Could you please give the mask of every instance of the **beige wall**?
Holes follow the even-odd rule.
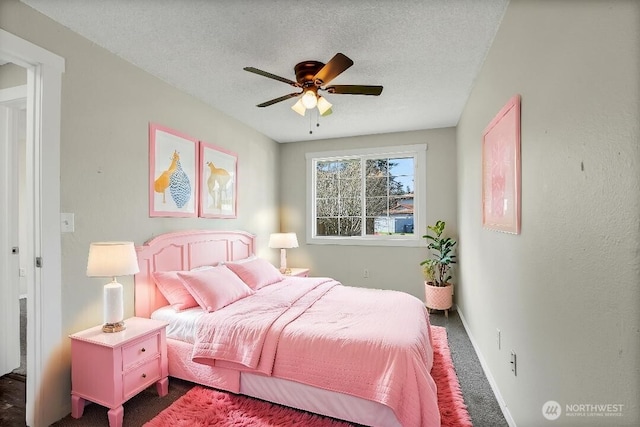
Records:
[[[546,400],[558,401],[565,413],[567,404],[624,404],[622,417],[569,417],[564,415],[549,425],[613,426],[640,425],[638,398],[640,387],[640,279],[639,248],[640,237],[639,90],[640,3],[636,1],[553,1],[512,0],[457,128],[460,253],[459,309],[512,417],[520,427],[547,425],[541,409]],[[516,236],[486,230],[481,227],[481,136],[484,128],[513,94],[522,94],[522,233]],[[509,352],[513,349],[517,352],[518,376],[510,371]],[[496,327],[502,330],[502,349],[497,346]]]
[[[8,63],[0,66],[0,89],[4,89],[27,84],[27,74],[25,69],[15,64],[11,63]]]
[[[297,232],[300,248],[288,250],[288,265],[310,267],[313,275],[333,277],[347,285],[374,288],[402,290],[420,298],[424,298],[423,278],[419,264],[427,255],[426,244],[422,247],[404,247],[321,245],[306,244],[306,153],[362,148],[415,144],[427,144],[427,224],[433,224],[438,218],[447,222],[447,234],[457,236],[456,207],[456,152],[454,127],[441,129],[334,139],[309,142],[299,142],[283,144],[281,150],[282,173],[280,178],[281,194],[281,226],[283,231]],[[369,278],[362,277],[364,268],[369,269]],[[422,235],[427,230],[415,230]]]
[[[277,255],[266,248],[269,234],[279,229],[277,216],[279,147],[277,143],[144,72],[15,0],[0,0],[0,24],[1,28],[63,57],[66,61],[66,71],[62,77],[60,185],[61,189],[61,212],[75,213],[75,233],[62,233],[62,329],[60,361],[46,361],[52,364],[56,396],[49,404],[64,403],[60,417],[69,412],[70,371],[68,334],[102,322],[102,279],[88,279],[85,274],[89,242],[101,240],[130,240],[140,244],[157,234],[183,229],[241,229],[257,234],[258,253],[277,261]],[[204,219],[148,218],[148,122],[158,123],[237,153],[239,161],[238,218],[224,220]],[[126,277],[119,280],[125,287],[125,316],[133,315],[133,278]]]

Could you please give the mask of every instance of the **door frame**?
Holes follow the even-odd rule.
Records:
[[[26,424],[33,427],[49,425],[66,414],[70,407],[69,398],[53,391],[63,389],[68,367],[62,355],[61,254],[60,215],[60,147],[61,79],[66,64],[63,58],[0,28],[0,56],[26,69],[27,77],[26,186],[25,220],[27,227],[26,259],[34,261],[26,266],[27,284],[27,347]],[[36,257],[41,259],[41,269],[35,266]]]

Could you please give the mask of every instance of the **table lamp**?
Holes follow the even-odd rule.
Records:
[[[298,247],[298,242],[297,237],[295,233],[273,233],[270,235],[269,246],[271,248],[278,248],[281,250],[280,263],[280,272],[284,274],[290,273],[291,270],[287,268],[286,257],[286,249]]]
[[[87,277],[109,277],[113,280],[104,286],[103,297],[103,304],[104,324],[102,328],[103,332],[118,332],[125,329],[123,299],[123,286],[115,280],[117,276],[131,275],[139,272],[137,257],[133,242],[95,242],[90,244],[87,268]]]

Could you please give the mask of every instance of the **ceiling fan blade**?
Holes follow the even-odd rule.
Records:
[[[380,95],[383,89],[383,86],[376,86],[354,85],[336,85],[325,88],[325,90],[330,93],[335,94],[367,95],[371,95],[376,96]]]
[[[334,57],[319,70],[314,77],[314,81],[317,86],[322,86],[328,83],[340,74],[353,65],[353,61],[342,53],[337,53]],[[320,84],[316,83],[319,81]]]
[[[295,87],[301,87],[298,83],[286,78],[282,77],[276,75],[253,67],[244,67],[243,69],[246,71],[250,72],[266,77],[283,82]]]
[[[278,98],[273,99],[257,105],[257,107],[266,107],[285,100],[301,95],[301,93],[290,93],[290,94],[282,96]]]

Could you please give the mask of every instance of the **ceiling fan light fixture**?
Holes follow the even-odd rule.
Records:
[[[317,96],[315,92],[311,90],[307,90],[301,98],[302,103],[306,109],[311,109],[315,108],[318,102]]]
[[[337,53],[326,64],[318,61],[303,61],[294,66],[296,81],[267,72],[253,67],[244,67],[244,70],[265,77],[282,82],[301,90],[258,104],[257,107],[266,107],[293,98],[298,98],[297,102],[291,108],[297,113],[304,117],[307,109],[318,108],[318,116],[327,116],[332,114],[332,104],[317,93],[320,89],[332,94],[379,96],[383,90],[383,86],[359,85],[336,85],[324,87],[335,78],[353,65],[353,61],[341,53]]]
[[[323,113],[321,113],[321,116],[324,117],[329,116],[333,112],[331,108],[330,108]]]
[[[331,110],[332,104],[323,97],[319,96],[317,100],[317,107],[321,116],[325,116],[331,114]]]
[[[302,98],[299,98],[297,102],[291,107],[291,109],[302,116],[305,116],[306,109],[304,105],[303,106]]]

